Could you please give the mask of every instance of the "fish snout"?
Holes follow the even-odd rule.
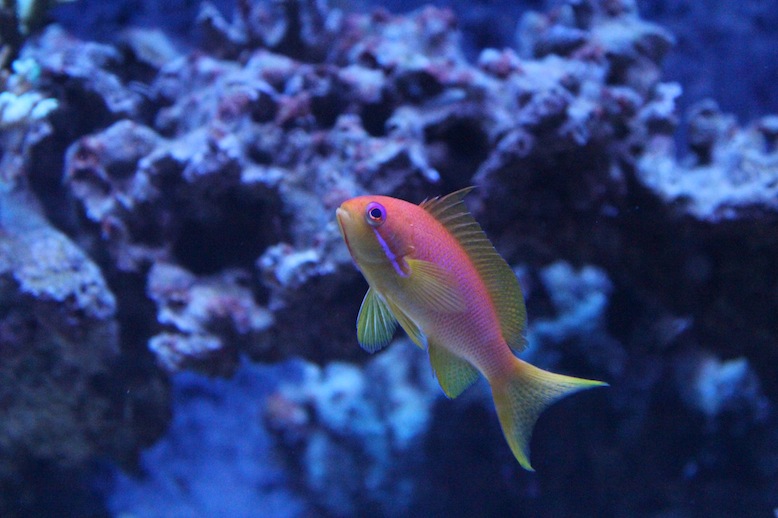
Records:
[[[353,251],[350,245],[347,234],[346,230],[346,226],[350,222],[351,218],[349,212],[341,207],[336,208],[336,216],[338,223],[341,235],[345,243],[352,258],[354,257]]]
[[[351,220],[351,216],[349,212],[341,206],[336,209],[336,216],[341,233],[345,236],[346,232],[346,229],[349,224]]]

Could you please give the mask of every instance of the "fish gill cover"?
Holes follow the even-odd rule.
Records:
[[[690,53],[683,20],[706,20],[715,36],[754,26],[753,57],[771,40],[769,11],[713,4],[710,18],[683,3],[589,0],[527,4],[506,16],[484,3],[422,8],[399,15],[380,8],[304,0],[238,2],[233,6],[188,2],[131,4],[82,0],[51,11],[56,22],[15,42],[1,77],[0,130],[0,515],[293,516],[316,514],[586,516],[737,516],[768,515],[778,506],[778,382],[778,262],[778,126],[769,94],[731,103],[732,92],[759,92],[761,68],[732,64],[737,85],[730,91],[690,67],[715,64],[733,51]],[[538,366],[609,381],[611,388],[550,410],[534,435],[535,474],[522,473],[504,444],[483,383],[445,405],[422,352],[401,343],[368,360],[356,344],[353,323],[365,288],[340,240],[333,211],[344,199],[369,192],[415,201],[476,184],[470,207],[523,284],[529,313],[529,356]],[[696,92],[722,93],[721,105],[753,119],[745,124]],[[675,33],[642,18],[637,9],[662,17],[661,5]]]

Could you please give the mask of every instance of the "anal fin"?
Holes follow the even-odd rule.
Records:
[[[428,345],[430,361],[439,383],[447,397],[452,399],[458,396],[478,379],[479,375],[479,371],[468,362],[452,353],[442,346],[431,341]]]

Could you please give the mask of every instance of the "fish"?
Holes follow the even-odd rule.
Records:
[[[369,195],[348,199],[336,209],[336,217],[343,240],[354,262],[369,285],[357,317],[357,341],[364,350],[373,354],[388,345],[399,325],[416,345],[427,351],[435,377],[448,398],[455,398],[483,376],[488,381],[501,428],[512,453],[523,468],[532,472],[529,448],[533,428],[542,411],[560,398],[584,389],[607,385],[603,382],[552,373],[531,365],[516,356],[526,348],[526,308],[518,278],[497,251],[463,202],[473,186],[449,194],[428,199],[418,205],[389,196]]]

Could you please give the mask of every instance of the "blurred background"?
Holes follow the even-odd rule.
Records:
[[[778,232],[778,63],[778,14],[772,1],[636,1],[626,0],[389,2],[301,0],[173,1],[74,0],[2,3],[0,18],[0,515],[76,517],[305,516],[463,516],[732,517],[771,516],[778,512]],[[543,368],[611,384],[562,400],[542,414],[532,440],[533,473],[521,470],[502,437],[487,383],[482,380],[453,401],[444,398],[425,355],[399,331],[390,347],[372,356],[358,347],[354,324],[367,285],[354,267],[333,218],[340,202],[365,193],[386,194],[415,202],[475,184],[468,206],[520,280],[528,308],[528,349],[521,357]]]

